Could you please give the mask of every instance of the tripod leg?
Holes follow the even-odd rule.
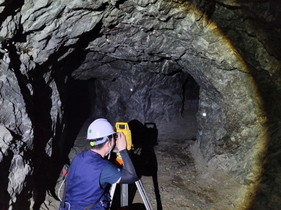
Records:
[[[121,202],[120,200],[121,204],[121,207],[128,206],[128,202],[129,198],[128,197],[128,184],[122,184],[121,187]]]
[[[111,202],[110,200],[109,210],[111,207],[112,203],[114,196],[114,195],[116,188],[116,183],[115,183],[111,186],[110,190]]]
[[[154,190],[157,203],[157,210],[162,210],[162,206],[160,194],[159,189],[157,175],[157,173],[152,176],[154,186]]]
[[[146,210],[152,210],[152,207],[150,203],[146,193],[145,191],[142,183],[141,180],[139,180],[135,182],[136,185],[141,196],[143,201],[146,208]]]

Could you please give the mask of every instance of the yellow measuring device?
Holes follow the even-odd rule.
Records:
[[[123,132],[126,138],[127,148],[127,150],[131,150],[133,148],[131,132],[129,128],[128,123],[124,122],[116,122],[115,126],[116,130],[116,132]],[[117,157],[116,160],[121,166],[122,164],[122,159],[120,153],[117,153]]]
[[[115,126],[116,130],[116,132],[123,132],[126,138],[127,146],[127,150],[131,150],[133,147],[132,143],[132,139],[131,132],[129,128],[128,123],[124,122],[116,122]]]

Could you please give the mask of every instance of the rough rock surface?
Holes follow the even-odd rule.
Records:
[[[280,3],[276,1],[194,0],[190,1],[174,0],[127,0],[123,1],[107,0],[88,1],[74,0],[70,2],[62,0],[0,0],[0,104],[1,108],[0,121],[0,167],[3,172],[0,176],[1,209],[39,209],[44,200],[47,192],[53,194],[61,169],[65,163],[69,162],[68,155],[79,131],[86,119],[101,116],[107,117],[112,122],[136,119],[142,121],[153,121],[159,126],[159,137],[167,135],[170,122],[179,123],[187,97],[183,91],[188,77],[192,76],[200,87],[197,118],[198,124],[197,139],[191,150],[193,155],[202,157],[199,166],[200,173],[211,176],[219,170],[228,175],[246,189],[241,205],[259,209],[269,205],[272,209],[279,205],[279,180],[274,178],[280,176],[280,125],[281,114],[280,39]],[[184,124],[177,128],[184,131]]]

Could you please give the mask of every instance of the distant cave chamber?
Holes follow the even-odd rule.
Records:
[[[188,127],[188,123],[196,118],[196,114],[199,104],[199,91],[200,87],[192,77],[191,75],[181,72],[172,75],[164,75],[152,73],[141,73],[137,76],[135,75],[123,77],[120,75],[116,78],[112,80],[96,78],[85,80],[69,79],[67,98],[65,105],[65,116],[68,122],[71,126],[71,130],[77,130],[76,126],[80,123],[80,127],[84,122],[88,123],[97,118],[107,118],[113,125],[117,122],[128,122],[132,120],[137,120],[143,123],[155,123],[159,131],[159,137],[185,139],[191,136],[184,136],[184,130]],[[185,119],[186,112],[194,116],[191,119]],[[184,120],[186,120],[186,125],[184,124]],[[178,133],[182,133],[181,137]]]

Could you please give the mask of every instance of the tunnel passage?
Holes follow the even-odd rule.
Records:
[[[200,87],[197,117],[198,127],[195,149],[202,157],[202,174],[213,174],[211,169],[223,171],[228,174],[245,188],[255,189],[261,180],[266,187],[259,188],[259,195],[266,198],[266,203],[276,204],[276,199],[270,197],[277,191],[266,189],[277,186],[276,181],[268,182],[268,176],[263,178],[260,172],[267,167],[271,173],[277,174],[274,160],[279,157],[280,93],[280,6],[273,1],[173,1],[151,0],[137,1],[74,1],[70,3],[62,1],[26,1],[16,5],[1,3],[1,28],[0,32],[1,48],[1,110],[5,110],[1,115],[1,169],[8,172],[3,174],[5,182],[0,184],[1,195],[12,199],[3,201],[5,207],[30,206],[29,200],[35,197],[33,178],[45,172],[39,163],[46,163],[56,167],[57,157],[61,155],[61,146],[66,142],[67,122],[65,112],[67,81],[70,76],[77,80],[95,79],[96,83],[93,87],[98,95],[99,101],[107,100],[106,107],[99,107],[98,102],[91,108],[97,114],[111,116],[111,121],[119,120],[119,113],[128,113],[136,107],[140,110],[135,116],[147,120],[144,116],[153,116],[157,119],[171,120],[172,113],[180,113],[183,105],[182,82],[174,82],[182,79],[181,75],[191,75]],[[147,109],[155,106],[154,97],[149,103],[135,102],[134,94],[139,94],[146,90],[145,82],[153,86],[155,80],[167,80],[169,95],[166,99],[175,98],[174,104],[164,99],[160,93],[155,92],[163,106],[157,103],[158,109]],[[119,89],[111,90],[113,82],[122,88],[124,94],[117,98],[115,92],[119,94]],[[41,110],[45,117],[50,116],[46,124],[40,122],[40,115],[34,115]],[[130,87],[129,79],[140,80],[140,87]],[[255,191],[249,193],[241,193],[241,197],[248,195],[249,201],[254,197]],[[39,134],[42,127],[46,133],[42,142]],[[32,153],[40,153],[39,158],[29,158]],[[119,110],[111,109],[116,101],[119,105]],[[40,152],[33,151],[35,145],[40,147]],[[98,94],[100,90],[107,92],[104,96]],[[79,59],[79,65],[72,63]],[[34,111],[35,105],[41,105]],[[160,87],[152,91],[162,90]],[[123,84],[122,79],[128,83]],[[112,116],[107,115],[112,111]]]
[[[196,113],[198,109],[199,90],[198,85],[190,75],[182,72],[177,72],[171,75],[164,75],[152,73],[145,73],[141,72],[136,69],[133,74],[120,75],[117,79],[111,80],[97,79],[90,83],[90,87],[92,98],[92,113],[90,116],[90,121],[100,117],[106,118],[113,123],[120,121],[128,122],[135,119],[143,123],[151,122],[156,124],[159,131],[159,138],[184,139],[190,138],[195,139],[195,135],[196,131],[189,134],[190,130],[196,129]],[[193,126],[189,125],[190,121],[193,121]]]

